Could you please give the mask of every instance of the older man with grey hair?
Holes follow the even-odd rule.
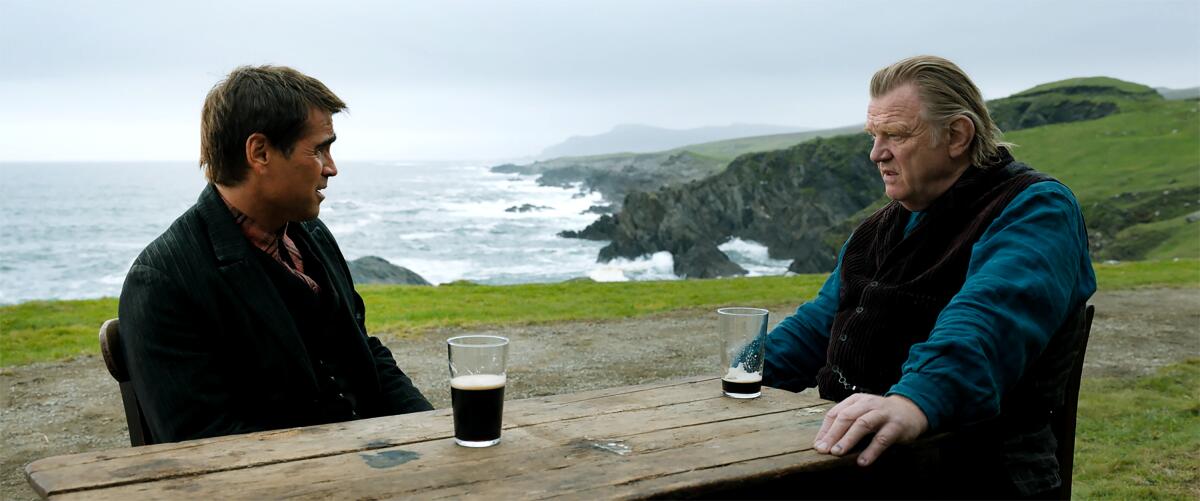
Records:
[[[942,57],[920,56],[902,60],[878,71],[871,80],[866,130],[875,140],[869,156],[877,166],[891,202],[863,221],[842,248],[837,266],[817,295],[778,325],[767,338],[764,384],[794,391],[817,385],[822,397],[840,402],[828,412],[813,444],[819,452],[843,455],[872,434],[857,462],[869,466],[892,444],[910,441],[927,432],[965,428],[985,422],[1002,423],[975,444],[973,466],[953,481],[967,488],[955,495],[1037,496],[1060,485],[1046,399],[1018,385],[1032,362],[1042,355],[1052,337],[1097,289],[1082,214],[1073,193],[1063,184],[1013,159],[976,86],[958,66]]]

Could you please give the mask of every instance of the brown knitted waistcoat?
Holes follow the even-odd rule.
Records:
[[[906,361],[910,347],[927,339],[939,314],[963,285],[973,246],[1014,197],[1033,183],[1052,179],[1011,158],[1004,150],[984,168],[970,166],[953,186],[929,207],[916,227],[905,237],[904,231],[911,213],[894,200],[865,220],[854,232],[845,250],[841,263],[838,308],[833,321],[826,365],[819,370],[816,378],[822,398],[839,401],[856,392],[883,394],[901,378],[901,365]]]

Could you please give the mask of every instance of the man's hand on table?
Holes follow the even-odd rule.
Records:
[[[849,396],[828,411],[814,441],[814,446],[818,452],[842,456],[852,449],[861,439],[871,433],[876,433],[871,442],[858,458],[858,465],[867,466],[874,462],[885,449],[894,444],[912,441],[928,429],[928,421],[922,410],[907,398],[897,395],[885,397],[862,393]]]

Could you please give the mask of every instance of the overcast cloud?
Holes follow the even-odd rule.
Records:
[[[215,82],[236,65],[269,63],[291,65],[324,81],[352,107],[334,120],[340,138],[334,153],[340,160],[501,159],[531,155],[572,135],[601,133],[622,122],[678,128],[748,122],[828,128],[861,122],[866,104],[866,82],[875,69],[906,56],[930,52],[955,60],[971,74],[988,98],[1001,97],[1037,84],[1070,77],[1105,75],[1150,85],[1176,88],[1200,85],[1200,1],[1044,2],[1029,1],[863,2],[700,1],[502,2],[271,1],[94,1],[0,0],[0,161],[59,160],[194,160],[198,155],[198,114],[204,95]]]

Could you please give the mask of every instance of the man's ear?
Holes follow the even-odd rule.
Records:
[[[269,140],[264,134],[256,132],[250,135],[247,139],[245,145],[245,152],[246,162],[252,171],[260,174],[264,173],[266,168],[270,161],[271,150]]]
[[[949,126],[949,153],[952,158],[956,158],[965,154],[968,150],[973,140],[975,133],[975,127],[973,122],[967,116],[959,116],[952,121]]]

